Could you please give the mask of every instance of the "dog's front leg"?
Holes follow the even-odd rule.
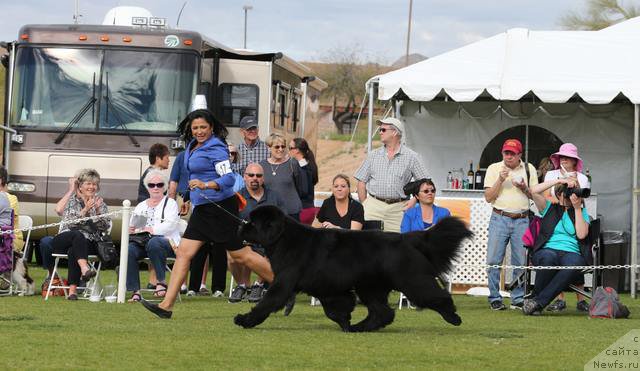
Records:
[[[234,319],[234,323],[245,328],[252,328],[264,322],[272,312],[275,312],[283,308],[290,297],[295,294],[296,275],[291,272],[280,272],[275,278],[264,297],[249,313],[243,314],[238,314]]]

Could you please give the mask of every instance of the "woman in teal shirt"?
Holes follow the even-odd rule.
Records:
[[[583,206],[583,199],[577,196],[573,191],[578,185],[576,179],[554,179],[537,185],[530,190],[524,182],[516,185],[531,197],[541,212],[542,219],[539,233],[534,244],[532,261],[535,266],[580,266],[590,264],[591,258],[590,246],[587,240],[589,229],[589,216]],[[552,270],[545,269],[536,271],[534,297],[525,301],[523,309],[524,314],[531,315],[539,315],[546,306],[561,292],[574,282],[579,273],[576,269],[558,270]],[[544,197],[543,192],[555,185],[555,195],[560,202],[554,205]]]

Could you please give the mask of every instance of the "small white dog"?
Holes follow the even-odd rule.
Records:
[[[18,296],[30,296],[35,294],[35,288],[34,281],[29,275],[27,265],[24,260],[22,253],[14,252],[13,256],[14,256],[13,268],[12,277],[17,286]]]

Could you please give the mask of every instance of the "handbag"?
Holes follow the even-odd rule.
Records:
[[[116,267],[118,260],[118,252],[110,236],[101,236],[100,240],[96,240],[96,248],[98,253],[98,257],[105,266],[110,267]]]
[[[133,243],[137,245],[139,247],[144,249],[151,238],[151,234],[148,232],[143,232],[141,233],[130,234],[129,237],[129,243]]]

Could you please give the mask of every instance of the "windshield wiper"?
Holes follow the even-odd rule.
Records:
[[[60,144],[64,138],[71,130],[84,116],[88,112],[91,107],[92,110],[97,100],[95,96],[95,72],[93,75],[92,91],[92,95],[89,99],[80,109],[70,122],[67,125],[54,141],[55,144]]]
[[[140,147],[140,145],[127,127],[125,122],[121,118],[118,114],[109,96],[109,81],[108,72],[106,72],[106,92],[105,99],[107,106],[105,116],[105,123],[108,127],[109,107],[110,107],[114,116],[118,122],[118,125],[115,127],[121,126],[131,141],[134,146]]]

